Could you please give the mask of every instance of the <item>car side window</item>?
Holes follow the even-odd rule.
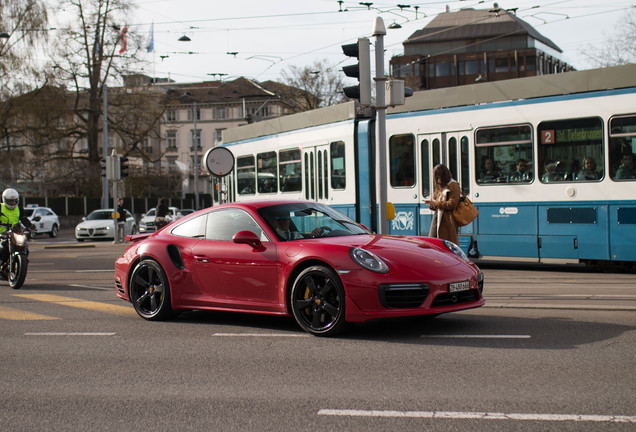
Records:
[[[197,217],[180,224],[171,230],[171,234],[176,236],[194,238],[203,238],[205,234],[205,227],[207,215],[202,215]]]
[[[240,209],[226,209],[211,212],[207,214],[206,235],[206,240],[227,241],[232,241],[233,236],[240,231],[250,231],[257,235],[261,241],[266,241],[267,237],[256,221],[246,212]]]

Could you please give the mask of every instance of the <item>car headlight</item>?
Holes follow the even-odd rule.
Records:
[[[389,267],[377,256],[371,252],[364,249],[358,247],[350,248],[350,255],[354,262],[355,262],[365,269],[378,273],[389,273]]]
[[[469,259],[462,249],[459,246],[452,242],[447,240],[442,240],[442,241],[447,248],[454,253],[460,257],[467,261],[469,261]]]

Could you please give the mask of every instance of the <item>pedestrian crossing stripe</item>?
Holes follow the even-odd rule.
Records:
[[[82,300],[70,297],[46,294],[13,294],[13,296],[31,300],[50,303],[87,310],[88,310],[126,316],[137,316],[135,310],[129,306],[119,305]]]
[[[6,320],[23,321],[48,320],[59,320],[60,318],[39,314],[7,307],[5,306],[0,306],[0,319]]]

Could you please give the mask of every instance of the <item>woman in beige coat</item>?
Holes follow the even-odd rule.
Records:
[[[447,167],[441,164],[436,166],[433,171],[434,177],[434,186],[433,199],[425,201],[429,208],[434,211],[433,217],[429,233],[429,236],[448,240],[459,245],[458,230],[453,215],[453,211],[459,203],[461,191],[458,183],[452,179],[452,175]]]

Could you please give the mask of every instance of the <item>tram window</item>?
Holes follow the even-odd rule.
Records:
[[[422,183],[422,197],[430,197],[431,193],[430,182],[429,154],[430,148],[429,142],[426,138],[421,143],[421,161]]]
[[[281,150],[279,153],[279,183],[280,191],[283,192],[301,191],[302,186],[301,171],[301,154],[300,149],[293,149],[291,150]]]
[[[330,143],[331,172],[331,185],[333,189],[345,189],[346,183],[345,158],[345,146],[343,141]]]
[[[530,183],[533,179],[532,167],[533,163],[532,129],[530,125],[512,125],[478,129],[475,133],[475,158],[476,180],[478,184],[523,183]]]
[[[415,173],[414,161],[415,155],[414,142],[414,138],[412,134],[403,134],[401,135],[394,135],[390,137],[389,142],[390,174],[390,182],[392,187],[411,187],[414,185]]]
[[[257,187],[259,193],[277,193],[277,161],[276,152],[272,152],[268,152],[257,154]]]
[[[323,199],[323,178],[322,173],[323,175],[322,164],[323,160],[321,151],[317,151],[317,161],[318,167],[317,165],[318,183],[318,199]]]
[[[328,161],[327,150],[323,150],[323,158],[324,166],[323,164],[324,178],[324,195],[325,199],[329,199],[328,180],[329,177],[328,172],[328,165],[327,167]]]
[[[305,183],[305,197],[308,201],[310,198],[310,188],[309,167],[309,157],[308,153],[304,153],[305,169],[304,173]]]
[[[441,163],[441,141],[437,138],[436,137],[433,141],[433,146],[432,150],[433,156],[433,162],[432,166],[434,167],[439,164]]]
[[[542,170],[540,178],[543,183],[570,181],[600,181],[604,176],[604,162],[603,123],[601,119],[596,117],[542,122],[538,125],[539,157],[539,166]]]
[[[236,157],[237,173],[237,188],[239,195],[247,195],[254,194],[256,189],[255,187],[256,181],[254,155],[248,156]]]
[[[632,181],[636,180],[636,171],[635,167],[636,157],[636,115],[630,115],[611,118],[609,124],[609,150],[610,172],[612,180],[621,181]]]
[[[457,141],[455,137],[451,137],[449,140],[449,167],[453,179],[458,179],[458,172],[457,168],[458,162],[458,156]]]
[[[468,137],[464,136],[460,138],[460,151],[461,157],[460,161],[461,167],[461,186],[463,194],[469,194],[470,190],[469,183],[469,142]]]

